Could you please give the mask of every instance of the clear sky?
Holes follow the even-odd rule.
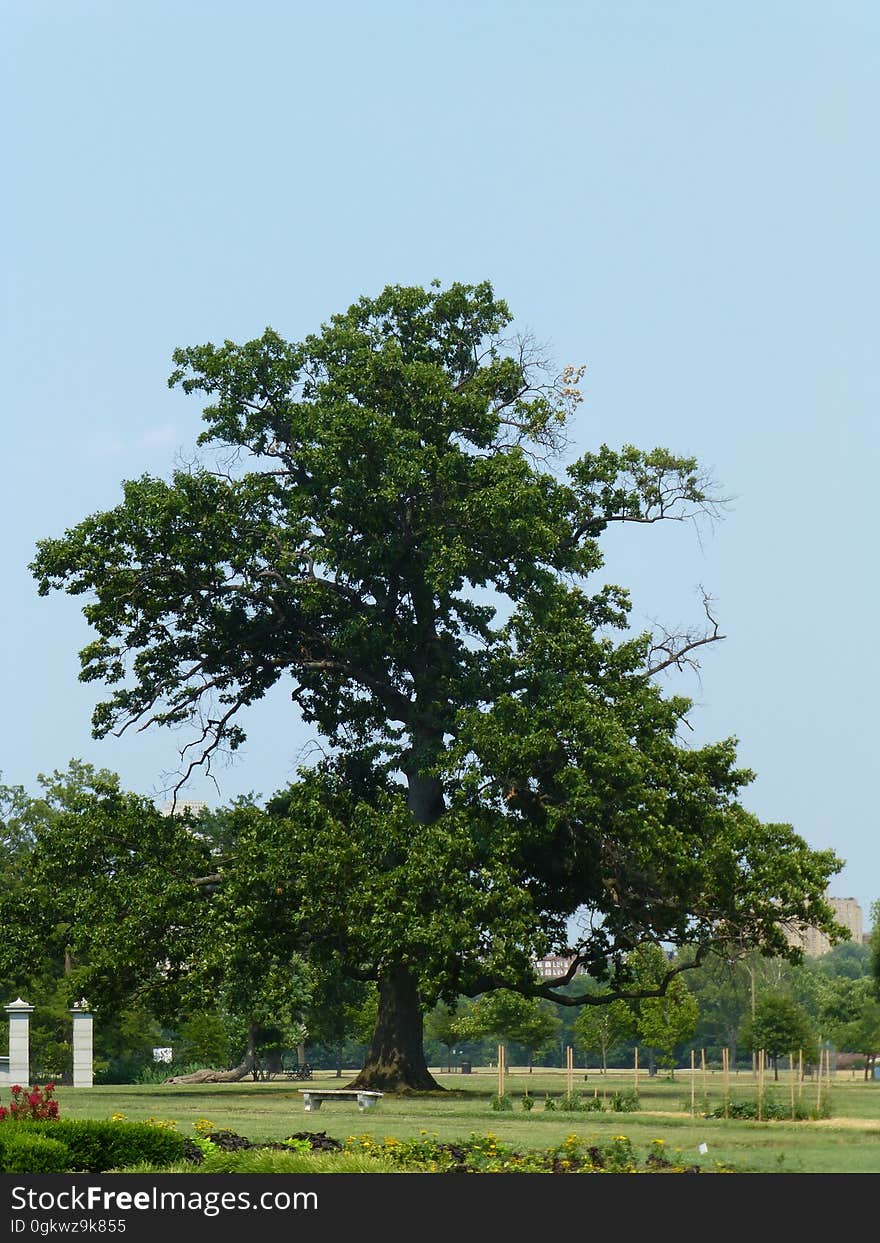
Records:
[[[35,543],[118,501],[121,480],[149,472],[165,476],[195,443],[200,403],[165,387],[175,346],[258,336],[267,324],[294,340],[384,284],[491,280],[523,328],[549,344],[557,362],[588,365],[573,450],[626,442],[696,454],[732,499],[720,524],[614,530],[606,577],[632,589],[636,626],[698,624],[701,583],[713,596],[726,640],[706,651],[700,679],[669,686],[694,695],[694,740],[738,736],[742,761],[759,775],[743,801],[764,820],[791,822],[812,846],[834,848],[847,862],[831,889],[868,907],[880,897],[876,783],[878,386],[880,8],[874,0],[739,0],[732,5],[693,0],[445,0],[444,4],[201,0],[90,3],[79,0],[6,0],[2,7],[3,259],[4,490],[1,779],[34,788],[37,776],[77,758],[117,770],[127,788],[159,796],[176,766],[180,737],[166,731],[95,742],[89,724],[98,689],[78,683],[78,652],[89,637],[75,598],[38,598],[28,567]],[[267,796],[291,779],[311,740],[282,690],[250,715],[250,739],[235,765],[185,791],[212,804],[250,791]]]

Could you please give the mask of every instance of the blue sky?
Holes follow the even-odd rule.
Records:
[[[148,472],[166,476],[199,434],[199,403],[165,387],[175,346],[257,336],[267,324],[294,339],[384,284],[491,280],[522,328],[548,343],[557,362],[588,365],[572,453],[606,442],[695,453],[732,500],[717,525],[613,532],[606,577],[632,589],[635,625],[699,623],[701,583],[713,596],[726,640],[706,652],[700,678],[668,685],[694,695],[694,740],[738,736],[742,761],[759,774],[744,800],[762,819],[792,823],[812,846],[834,848],[847,862],[831,889],[868,907],[880,897],[875,769],[877,402],[880,183],[875,149],[880,80],[880,8],[875,3],[741,0],[736,4],[471,0],[427,7],[410,3],[91,3],[14,0],[3,7],[4,194],[2,200],[6,480],[2,495],[2,780],[26,785],[75,756],[117,770],[128,788],[158,794],[175,768],[179,736],[165,732],[94,742],[89,729],[97,689],[77,683],[78,650],[89,638],[75,598],[39,599],[27,567],[36,542],[119,500],[121,480]],[[214,803],[251,790],[265,796],[289,781],[310,744],[283,691],[251,713],[249,742],[235,766],[217,771],[221,791],[195,780],[186,795]]]

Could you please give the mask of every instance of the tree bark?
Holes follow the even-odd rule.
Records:
[[[362,1070],[349,1086],[390,1092],[411,1091],[445,1091],[429,1072],[425,1060],[423,1042],[423,1014],[416,976],[407,968],[398,964],[380,973],[377,1022]],[[418,833],[418,826],[434,823],[445,811],[443,785],[439,779],[422,771],[426,752],[437,742],[428,734],[422,734],[418,740],[420,756],[413,754],[405,772],[407,780],[407,806],[414,822],[413,831]]]
[[[425,1062],[423,1043],[423,1015],[415,978],[407,967],[397,966],[388,970],[379,980],[379,1002],[377,1023],[363,1068],[349,1087],[394,1092],[410,1090],[427,1091],[443,1090],[430,1073]]]
[[[445,810],[442,784],[440,780],[410,771],[407,775],[407,806],[416,824],[430,824],[439,819]]]
[[[430,1074],[425,1060],[423,1042],[423,1014],[416,978],[408,968],[398,964],[380,975],[377,1022],[362,1070],[349,1086],[390,1092],[411,1091],[445,1091]],[[421,825],[432,823],[441,817],[445,809],[442,781],[420,771],[417,761],[406,769],[407,785],[407,805],[414,822],[414,832]]]

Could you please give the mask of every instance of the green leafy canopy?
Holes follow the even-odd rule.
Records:
[[[654,675],[689,663],[719,629],[657,638],[629,633],[627,591],[594,582],[603,562],[599,541],[610,524],[678,521],[716,509],[720,498],[694,459],[658,449],[602,446],[553,471],[579,400],[580,367],[553,374],[532,341],[512,335],[510,310],[487,283],[394,287],[358,302],[297,344],[270,330],[242,346],[229,341],[176,350],[170,383],[206,398],[201,446],[217,463],[126,482],[120,504],[39,545],[32,567],[42,594],[58,588],[82,596],[95,639],[82,651],[82,678],[110,688],[93,716],[96,735],[155,725],[192,727],[180,779],[245,738],[240,714],[283,679],[302,715],[325,739],[331,755],[259,834],[272,843],[290,910],[284,933],[338,958],[363,980],[406,970],[417,978],[423,1002],[497,987],[555,996],[530,970],[533,956],[568,946],[568,920],[587,911],[576,960],[625,995],[628,954],[643,942],[696,946],[695,964],[715,945],[789,953],[783,927],[793,921],[835,930],[823,891],[840,863],[830,851],[811,851],[790,826],[761,824],[738,800],[751,775],[737,766],[733,740],[692,748],[679,741],[689,702],[663,693]],[[565,1004],[596,1004],[592,992],[565,998]],[[298,863],[280,865],[292,841]]]

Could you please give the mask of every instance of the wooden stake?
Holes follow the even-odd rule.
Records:
[[[695,1053],[693,1049],[691,1051],[691,1114],[693,1118],[695,1115]]]
[[[729,1118],[729,1075],[730,1069],[729,1052],[729,1048],[725,1047],[722,1052],[723,1057],[724,1093],[724,1117]]]
[[[573,1046],[568,1046],[566,1050],[567,1091],[569,1098],[573,1096]]]
[[[702,1090],[703,1090],[704,1101],[708,1101],[707,1065],[706,1060],[705,1049],[701,1049]]]
[[[799,1082],[799,1099],[801,1099],[803,1094],[803,1079],[804,1075],[803,1068],[803,1051],[801,1048],[799,1051],[798,1078]]]
[[[762,1121],[763,1111],[764,1083],[765,1055],[765,1051],[762,1049],[758,1051],[758,1120]]]
[[[793,1053],[789,1053],[790,1084],[791,1112],[792,1121],[795,1119],[795,1085],[794,1062]]]
[[[505,1050],[503,1044],[498,1044],[498,1095],[501,1099],[505,1094],[505,1088],[504,1079],[506,1066],[505,1065]]]
[[[639,1051],[637,1045],[634,1052],[634,1067],[635,1089],[636,1094],[638,1095],[639,1087]]]

